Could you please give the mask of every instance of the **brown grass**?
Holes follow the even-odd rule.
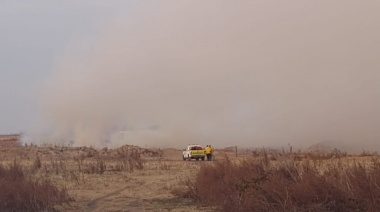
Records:
[[[207,205],[216,206],[222,211],[380,211],[380,164],[375,156],[366,163],[353,161],[349,162],[344,158],[330,159],[314,157],[310,159],[296,160],[293,154],[288,154],[286,158],[272,160],[264,153],[262,158],[251,158],[236,162],[232,162],[228,157],[216,162],[202,166],[194,180],[188,180],[183,184],[182,189],[174,189],[173,193],[179,196],[188,197]]]
[[[60,205],[67,203],[71,200],[65,188],[60,188],[55,185],[49,180],[45,178],[34,178],[30,172],[23,170],[23,168],[18,162],[14,162],[7,166],[0,165],[0,211],[51,211],[55,205]]]
[[[379,211],[379,199],[380,167],[377,155],[367,152],[354,156],[335,150],[329,153],[308,153],[260,149],[253,151],[238,152],[217,150],[213,161],[182,161],[181,151],[175,149],[151,150],[129,145],[114,149],[97,149],[89,147],[62,147],[50,145],[38,146],[27,146],[0,147],[0,163],[5,171],[11,168],[16,160],[24,177],[20,180],[16,177],[10,177],[18,182],[13,189],[0,187],[0,191],[9,190],[7,195],[0,192],[3,198],[14,196],[13,201],[19,200],[17,209],[0,208],[0,211],[23,211],[20,206],[37,202],[35,206],[24,206],[36,211],[52,210],[63,211],[210,211]],[[58,191],[65,192],[76,200],[69,205],[53,198]],[[28,192],[34,195],[33,190],[39,191],[42,202],[46,200],[51,205],[43,205],[26,194]],[[55,186],[58,190],[49,191],[48,184]],[[38,189],[43,189],[52,194],[47,196]],[[12,183],[4,183],[9,187]],[[37,184],[38,188],[30,187]],[[6,201],[0,200],[0,204]]]
[[[15,196],[18,202],[14,204],[20,207],[13,209],[0,208],[0,211],[98,211],[157,211],[171,211],[176,210],[185,211],[199,211],[199,207],[187,199],[177,198],[169,193],[177,184],[178,180],[189,171],[198,169],[200,163],[192,163],[184,164],[181,158],[177,156],[178,150],[170,150],[175,153],[169,156],[178,160],[163,158],[162,150],[146,149],[129,145],[113,149],[97,149],[89,147],[63,147],[46,144],[40,146],[32,145],[0,147],[0,164],[6,169],[12,165],[14,160],[16,160],[24,175],[29,184],[46,186],[48,182],[61,190],[65,190],[74,201],[69,204],[61,204],[53,199],[54,195],[43,196],[41,190],[35,193],[41,193],[41,199],[46,200],[51,205],[38,205],[34,206],[26,205],[30,199],[38,198],[19,194],[18,192],[26,193],[21,189],[12,189],[0,187],[0,191],[9,189],[8,193],[2,193],[1,195]],[[17,182],[23,189],[32,190],[26,184]],[[7,206],[12,207],[0,198],[0,205],[3,201]],[[5,184],[11,186],[11,182]]]

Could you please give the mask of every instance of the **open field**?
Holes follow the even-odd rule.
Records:
[[[38,147],[34,146],[24,147],[26,146],[0,147],[0,163],[6,166],[16,161],[35,178],[48,178],[59,187],[65,187],[70,195],[74,200],[67,204],[55,206],[58,211],[201,211],[208,211],[212,209],[203,207],[188,199],[176,197],[170,192],[187,178],[194,175],[201,165],[201,161],[183,161],[181,157],[181,151],[173,149],[157,150],[148,150],[133,146],[126,146],[116,149],[96,149],[84,147],[78,148],[65,148],[50,146]]]
[[[56,204],[53,208],[58,211],[220,211],[218,201],[226,201],[215,198],[220,194],[233,198],[235,196],[244,199],[249,202],[253,193],[245,193],[256,187],[251,185],[257,173],[271,173],[282,168],[288,168],[283,170],[284,176],[276,175],[276,177],[287,176],[293,179],[300,186],[302,174],[306,175],[304,164],[308,164],[312,167],[316,167],[321,174],[333,167],[345,168],[359,164],[369,170],[377,156],[367,155],[350,156],[337,150],[325,155],[306,154],[285,152],[269,152],[265,150],[249,150],[239,151],[237,158],[234,149],[215,150],[215,161],[182,161],[181,150],[173,149],[146,149],[135,146],[126,145],[115,149],[97,149],[85,147],[26,146],[0,146],[0,163],[5,167],[15,163],[19,164],[28,175],[35,179],[48,179],[57,187],[66,189],[71,199],[68,203]],[[219,180],[226,185],[232,178],[234,187],[240,189],[238,194],[226,187],[212,185]],[[247,210],[233,205],[233,199],[229,199],[233,208],[223,210],[228,211],[234,210],[241,211]],[[229,176],[220,170],[236,172],[235,176]],[[313,191],[313,187],[305,185],[301,189]],[[241,169],[247,170],[247,164],[254,172],[245,171],[240,173]],[[208,188],[215,191],[206,191],[201,188]],[[264,212],[265,208],[257,209]],[[207,198],[215,195],[214,199]],[[286,193],[279,192],[282,196]],[[256,164],[267,164],[262,166]],[[375,180],[375,185],[379,181]],[[282,203],[286,205],[286,200]],[[245,197],[241,196],[244,192]]]

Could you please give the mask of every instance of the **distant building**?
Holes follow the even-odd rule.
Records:
[[[7,135],[0,135],[0,142],[11,141],[19,141],[21,137],[21,134],[9,134]]]

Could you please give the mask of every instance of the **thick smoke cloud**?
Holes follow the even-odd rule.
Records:
[[[179,1],[141,2],[134,12],[129,12],[109,25],[100,38],[86,46],[73,44],[58,61],[56,68],[47,81],[42,97],[42,108],[50,125],[53,138],[72,142],[76,145],[120,145],[128,143],[161,147],[167,146],[181,147],[188,143],[214,144],[214,146],[285,146],[289,144],[300,148],[323,141],[339,141],[349,145],[358,144],[372,147],[379,140],[380,112],[380,68],[377,58],[380,53],[380,14],[376,9],[380,4],[373,2],[343,1]]]

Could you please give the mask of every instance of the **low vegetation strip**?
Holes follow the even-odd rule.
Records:
[[[374,157],[369,164],[354,162],[346,163],[343,158],[339,158],[333,163],[328,163],[324,160],[313,159],[295,160],[290,157],[272,161],[265,157],[260,159],[254,158],[234,163],[227,158],[201,167],[194,180],[189,180],[184,184],[186,189],[177,189],[172,192],[178,196],[191,198],[204,204],[218,207],[220,211],[380,211],[380,162]]]
[[[30,172],[23,170],[23,167],[19,164],[14,162],[8,166],[0,165],[0,211],[51,211],[54,209],[54,205],[59,205],[67,203],[71,200],[66,190],[66,189],[55,186],[50,180],[43,178],[35,178]]]
[[[20,140],[21,135],[19,134],[9,134],[7,135],[0,135],[0,141],[16,141]]]

